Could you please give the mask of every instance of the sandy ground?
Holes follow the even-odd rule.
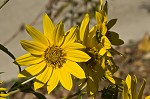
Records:
[[[143,37],[143,36],[146,32],[150,34],[150,1],[148,0],[108,0],[110,6],[109,7],[109,17],[110,19],[114,18],[118,18],[117,24],[112,28],[112,30],[117,32],[121,35],[120,36],[126,43],[130,40],[134,40],[136,41]],[[47,2],[47,0],[10,0],[0,11],[0,43],[2,44],[16,32],[21,24],[24,23],[31,23],[33,19],[37,16],[38,13],[44,11],[44,8]],[[9,80],[16,77],[18,72],[18,70],[17,66],[13,64],[13,60],[1,51],[0,52],[0,71],[2,71],[6,73],[0,75],[0,80]],[[17,57],[21,55],[26,52],[20,47],[19,40],[25,39],[29,39],[29,36],[24,32],[20,34],[13,40],[8,44],[5,46]],[[40,27],[41,25],[42,24],[38,24],[34,27]]]

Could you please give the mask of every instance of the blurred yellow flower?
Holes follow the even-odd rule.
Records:
[[[6,92],[6,88],[2,88],[0,87],[0,99],[6,99],[8,95]],[[2,82],[0,82],[0,84],[1,86]]]
[[[78,78],[82,79],[86,77],[85,76],[83,69],[75,62],[85,62],[89,60],[90,56],[79,49],[83,49],[86,47],[79,43],[75,43],[77,32],[77,27],[73,27],[68,31],[64,34],[64,26],[62,22],[58,23],[55,27],[51,20],[46,13],[43,18],[43,21],[44,35],[39,31],[29,25],[26,25],[26,29],[29,34],[33,39],[33,41],[27,41],[23,40],[22,39],[21,44],[24,49],[29,52],[29,53],[19,57],[16,60],[17,63],[24,66],[29,66],[19,74],[18,77],[36,76],[36,79],[34,83],[34,88],[35,90],[42,87],[46,84],[47,86],[48,93],[49,93],[57,86],[59,81],[65,89],[70,90],[71,90],[72,86],[72,81],[71,74]]]

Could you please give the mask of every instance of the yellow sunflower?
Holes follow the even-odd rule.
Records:
[[[82,44],[86,46],[86,51],[91,57],[91,59],[87,62],[82,64],[84,70],[86,75],[86,77],[85,81],[87,82],[87,86],[86,88],[88,96],[90,96],[95,95],[98,90],[99,86],[99,84],[98,86],[100,80],[104,74],[104,70],[103,69],[100,65],[100,61],[99,56],[100,46],[98,45],[100,45],[96,37],[97,26],[95,26],[91,29],[89,31],[89,23],[90,21],[89,16],[87,13],[81,23],[80,30],[79,38],[80,38],[79,40]]]
[[[85,62],[89,60],[91,56],[80,50],[85,48],[86,47],[79,43],[75,43],[76,38],[77,30],[78,27],[73,27],[68,31],[64,34],[64,26],[62,22],[58,23],[55,27],[51,20],[46,13],[43,18],[43,22],[44,34],[43,34],[39,31],[29,25],[26,25],[26,29],[29,34],[33,39],[33,41],[27,41],[23,40],[22,39],[21,44],[24,49],[30,53],[26,54],[17,58],[16,61],[19,64],[25,66],[29,66],[19,74],[18,77],[23,77],[34,76],[37,78],[34,82],[34,88],[35,90],[42,87],[46,84],[47,86],[48,93],[49,93],[58,85],[59,81],[65,89],[70,90],[71,90],[72,86],[72,81],[71,74],[78,78],[82,79],[85,78],[85,74],[83,70],[76,62]]]

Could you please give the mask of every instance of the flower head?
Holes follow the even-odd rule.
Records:
[[[79,42],[80,40],[82,44],[86,46],[86,52],[90,55],[91,59],[87,62],[82,65],[86,75],[86,79],[87,85],[86,90],[87,88],[87,94],[90,96],[95,94],[98,90],[99,85],[98,87],[99,82],[102,77],[104,73],[104,72],[101,66],[100,67],[99,54],[99,49],[100,51],[99,43],[96,37],[97,26],[94,26],[90,31],[89,28],[89,16],[87,13],[81,23],[80,32],[79,39],[80,37]]]
[[[36,78],[34,85],[35,90],[39,88],[40,88],[46,84],[47,86],[48,93],[50,93],[57,85],[59,81],[65,89],[70,90],[71,90],[72,86],[72,81],[71,74],[80,79],[85,78],[85,75],[83,69],[75,62],[85,62],[89,60],[90,56],[80,50],[85,48],[86,47],[79,43],[75,43],[77,31],[77,27],[73,27],[68,31],[64,34],[64,26],[62,22],[58,23],[55,27],[51,20],[48,16],[46,13],[43,18],[43,22],[44,34],[43,34],[39,31],[29,25],[26,25],[26,29],[29,34],[33,39],[33,41],[29,41],[23,40],[21,42],[22,47],[27,51],[30,52],[26,54],[17,58],[16,61],[19,64],[25,66],[29,66],[19,74],[18,77],[20,77],[35,76]]]

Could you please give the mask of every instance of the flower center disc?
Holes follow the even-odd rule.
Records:
[[[65,63],[65,57],[64,59],[65,54],[64,54],[62,49],[60,47],[56,46],[53,45],[52,47],[48,47],[45,51],[44,55],[45,61],[51,65],[52,67],[56,68],[56,65],[58,68],[62,67],[63,63]]]

